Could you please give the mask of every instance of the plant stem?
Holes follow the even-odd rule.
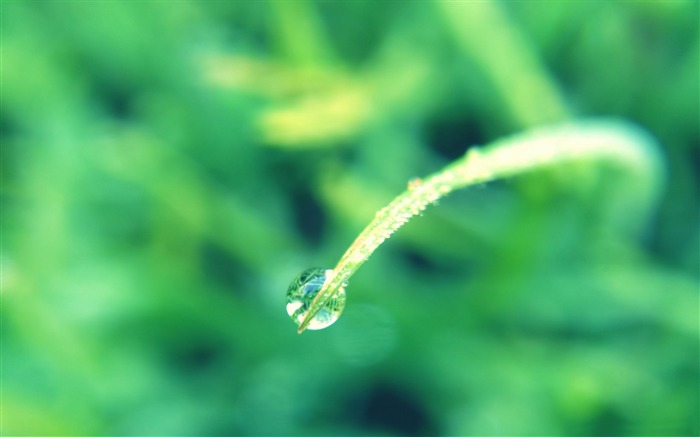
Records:
[[[413,180],[406,191],[377,213],[374,219],[352,244],[329,275],[299,327],[298,332],[303,332],[314,316],[338,291],[379,246],[412,217],[423,211],[427,206],[456,189],[532,171],[566,162],[585,162],[591,165],[611,164],[628,178],[627,190],[623,193],[625,202],[637,208],[636,217],[645,217],[657,200],[663,179],[663,170],[655,141],[641,130],[623,122],[607,121],[573,123],[554,127],[538,129],[497,141],[483,148],[472,148],[461,158],[423,180]]]

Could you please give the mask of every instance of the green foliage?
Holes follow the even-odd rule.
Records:
[[[2,423],[2,435],[697,435],[700,430],[699,371],[698,151],[699,127],[697,2],[220,2],[14,1],[1,1],[2,93],[0,107],[2,238]],[[433,173],[472,147],[548,124],[602,116],[617,116],[649,132],[661,144],[666,188],[641,229],[638,212],[618,200],[629,188],[611,167],[570,164],[456,192],[409,223],[353,277],[344,314],[331,328],[299,337],[283,306],[290,279],[309,266],[332,264],[371,218],[415,177]]]

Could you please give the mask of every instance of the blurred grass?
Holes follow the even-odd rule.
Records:
[[[0,105],[2,236],[2,434],[11,435],[697,435],[700,430],[698,313],[700,274],[698,221],[699,125],[697,2],[286,2],[1,2],[2,94]],[[284,294],[289,282],[302,268],[332,265],[373,215],[405,187],[408,180],[436,170],[474,145],[545,123],[589,116],[616,116],[638,123],[661,142],[668,172],[666,191],[643,236],[618,235],[603,211],[610,182],[581,168],[531,175],[454,194],[397,233],[352,280],[346,314],[329,330],[299,336],[284,311]]]

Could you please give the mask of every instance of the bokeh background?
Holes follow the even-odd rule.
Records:
[[[9,1],[2,1],[2,97],[0,120],[2,148],[2,435],[397,435],[699,435],[699,184],[698,1],[565,2],[165,1]],[[386,242],[351,280],[345,314],[329,329],[299,335],[285,311],[285,292],[293,277],[310,266],[331,267],[378,210],[405,189],[408,180],[434,172],[473,146],[542,125],[591,117],[619,117],[649,132],[659,141],[666,175],[665,190],[642,232],[628,233],[607,224],[626,220],[600,212],[611,183],[595,169],[550,170],[457,192],[413,220]]]

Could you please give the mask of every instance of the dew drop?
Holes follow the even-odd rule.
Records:
[[[292,281],[287,292],[286,299],[286,311],[298,326],[301,324],[309,310],[312,302],[325,283],[326,279],[332,270],[320,268],[311,268],[304,271]],[[332,324],[338,319],[344,308],[346,297],[345,289],[346,283],[344,283],[335,296],[327,302],[324,306],[313,318],[306,329],[315,330],[324,329]]]
[[[423,183],[422,179],[418,178],[414,178],[408,181],[408,189],[410,190],[414,190],[418,188],[423,185]]]

